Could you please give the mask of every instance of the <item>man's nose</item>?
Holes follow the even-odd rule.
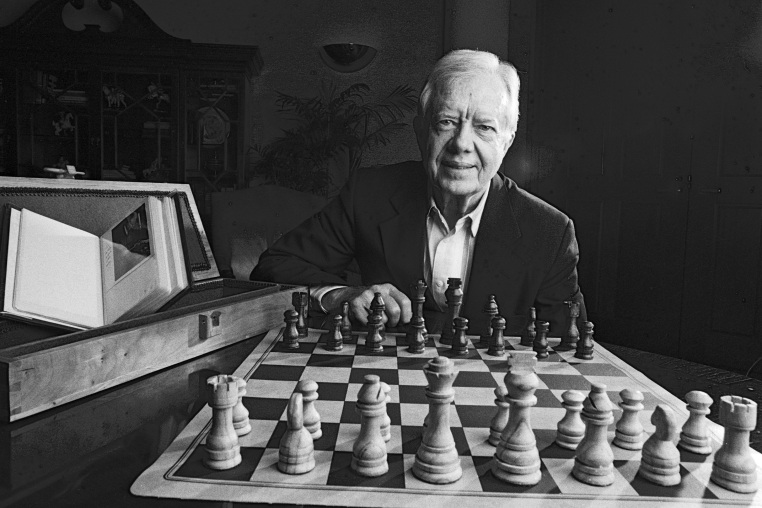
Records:
[[[450,146],[453,151],[457,153],[471,151],[473,150],[474,132],[472,126],[468,123],[462,123],[456,130],[450,142]]]

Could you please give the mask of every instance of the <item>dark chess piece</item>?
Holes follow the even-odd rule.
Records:
[[[451,350],[453,354],[463,356],[468,354],[468,339],[466,335],[466,331],[468,327],[468,319],[461,316],[459,316],[454,319],[454,325],[455,331],[452,343]]]
[[[349,315],[349,302],[345,300],[342,304],[342,309],[341,313],[342,319],[341,330],[342,338],[343,342],[349,343],[353,341],[351,321]]]
[[[562,337],[561,342],[558,347],[558,350],[569,351],[567,350],[575,349],[580,336],[579,330],[577,324],[577,320],[580,315],[580,303],[573,300],[563,302],[566,303],[569,309],[568,320],[568,325]]]
[[[528,314],[527,323],[523,331],[521,336],[520,345],[525,346],[532,346],[536,336],[536,322],[537,318],[536,311],[535,307],[531,307]]]
[[[447,308],[446,315],[440,339],[440,343],[446,345],[451,345],[454,334],[454,319],[459,316],[463,298],[462,283],[461,278],[448,278],[448,288],[445,293]]]
[[[407,351],[414,354],[420,354],[424,352],[426,343],[424,319],[420,316],[414,315],[407,329],[406,338],[408,346]]]
[[[480,338],[480,342],[488,344],[492,336],[492,329],[491,324],[492,320],[499,312],[498,306],[496,302],[495,295],[489,295],[488,300],[484,307],[483,311],[486,315],[486,323],[484,331]]]
[[[326,349],[330,351],[341,351],[343,348],[343,337],[342,328],[343,318],[341,314],[336,314],[333,319],[333,330],[326,343]]]
[[[506,322],[504,318],[498,315],[492,318],[491,325],[493,332],[489,344],[487,354],[494,356],[504,356],[505,352],[504,335],[504,330],[506,326]]]
[[[413,317],[418,316],[420,317],[420,322],[423,327],[421,331],[425,342],[427,339],[427,330],[425,324],[425,320],[423,311],[423,307],[425,302],[425,293],[428,286],[424,280],[420,280],[411,285],[411,292],[413,308]]]
[[[371,313],[368,318],[368,329],[365,342],[365,345],[368,351],[373,353],[382,352],[383,348],[382,344],[384,337],[382,334],[383,324],[380,315],[375,313]]]
[[[292,303],[298,314],[297,328],[299,337],[306,337],[308,333],[307,319],[308,315],[308,308],[309,296],[307,292],[294,292],[292,295]]]
[[[293,309],[289,309],[284,312],[284,320],[286,324],[283,333],[282,342],[285,347],[291,349],[299,349],[299,335],[297,326],[298,326],[299,315],[297,311]]]
[[[548,348],[548,341],[547,336],[549,332],[549,323],[546,321],[536,321],[536,336],[533,345],[533,349],[537,354],[537,359],[543,359],[549,357]]]
[[[370,305],[370,311],[371,315],[376,316],[375,322],[376,322],[380,325],[379,332],[383,338],[385,330],[385,327],[383,323],[383,319],[385,311],[385,303],[380,292],[376,292],[372,301]],[[370,318],[368,321],[370,322]]]
[[[575,354],[575,358],[588,360],[593,358],[594,342],[593,343],[594,324],[589,321],[582,322],[582,332],[581,339],[577,346]]]

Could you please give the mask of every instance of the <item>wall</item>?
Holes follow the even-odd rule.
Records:
[[[368,2],[345,0],[320,1],[298,0],[135,0],[154,22],[169,34],[196,42],[259,46],[264,63],[262,74],[254,83],[253,143],[265,143],[279,133],[279,129],[285,125],[276,112],[275,91],[299,95],[311,96],[319,93],[322,81],[344,87],[357,82],[369,83],[374,94],[386,94],[402,83],[420,89],[430,66],[442,53],[444,3],[427,0],[395,0]],[[348,42],[369,45],[379,50],[376,57],[366,68],[354,73],[344,74],[329,69],[322,61],[317,49],[326,44]],[[368,154],[363,162],[367,164],[385,163],[419,158],[411,126],[397,134],[390,146],[382,147]],[[3,0],[0,4],[0,26],[8,25],[24,13],[35,0]]]

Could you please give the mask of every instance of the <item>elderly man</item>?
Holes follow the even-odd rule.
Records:
[[[444,312],[448,278],[462,278],[464,297],[460,315],[478,321],[490,294],[495,296],[509,333],[517,333],[524,327],[529,307],[536,307],[539,319],[550,321],[551,335],[560,335],[566,325],[569,300],[580,301],[584,320],[584,305],[577,280],[578,249],[573,224],[568,217],[497,172],[515,137],[519,113],[519,79],[514,66],[485,51],[457,50],[438,60],[421,94],[414,125],[422,160],[354,172],[339,196],[322,211],[286,235],[262,255],[251,279],[311,285],[314,306],[332,313],[339,310],[343,301],[348,301],[354,318],[365,324],[374,292],[382,293],[389,326],[411,319],[410,285],[421,279],[428,282],[427,308]],[[363,286],[347,286],[342,274],[353,259],[358,263]]]

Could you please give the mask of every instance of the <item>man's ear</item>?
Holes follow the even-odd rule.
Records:
[[[504,148],[504,153],[503,155],[504,157],[508,150],[512,145],[515,139],[516,132],[514,131],[506,138]]]

